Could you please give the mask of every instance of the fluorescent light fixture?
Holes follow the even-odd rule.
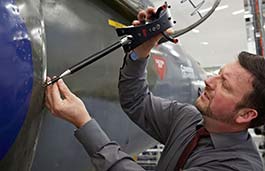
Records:
[[[201,32],[197,29],[193,29],[192,32],[197,33]]]
[[[242,10],[239,10],[232,12],[232,15],[237,15],[243,13],[244,13],[244,9],[240,9]]]
[[[248,11],[245,11],[244,14],[250,14],[250,13],[249,9]]]
[[[229,7],[229,5],[222,5],[224,6],[220,6],[215,9],[215,11],[217,11],[225,9]],[[207,12],[212,9],[210,8],[206,8],[198,11],[201,13]]]
[[[206,42],[201,42],[200,44],[204,45],[208,45],[210,43]]]
[[[247,18],[252,18],[253,16],[253,14],[245,14],[244,16],[245,20]]]

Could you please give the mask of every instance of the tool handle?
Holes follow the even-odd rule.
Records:
[[[146,24],[133,27],[119,28],[116,29],[118,36],[131,35],[132,39],[131,43],[123,45],[124,52],[128,52],[134,49],[151,38],[165,31],[169,28],[173,26],[173,23],[170,15],[168,11],[167,10],[167,3],[159,8],[154,16],[154,20]]]

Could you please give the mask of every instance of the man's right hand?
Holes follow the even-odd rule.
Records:
[[[151,50],[157,43],[161,38],[162,36],[162,34],[159,34],[159,35],[152,37],[152,38],[141,45],[134,49],[135,52],[139,58],[144,58],[148,57],[149,54]],[[145,11],[143,10],[139,12],[137,17],[138,19],[139,20],[135,20],[131,23],[135,26],[137,26],[149,21],[156,12],[155,8],[151,7],[148,7]]]
[[[72,123],[73,124],[78,128],[82,126],[91,119],[91,118],[85,107],[84,103],[81,100],[81,99],[74,95],[65,84],[61,78],[58,82],[48,86],[46,89],[46,95],[45,102],[46,106],[55,116],[65,120]],[[51,79],[48,77],[47,82]]]

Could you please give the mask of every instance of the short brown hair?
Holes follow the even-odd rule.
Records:
[[[249,127],[253,128],[265,124],[265,61],[264,57],[246,52],[241,52],[238,56],[238,60],[241,66],[251,73],[253,76],[253,80],[252,84],[253,88],[253,91],[244,97],[243,102],[244,103],[239,106],[243,105],[245,107],[249,107],[254,109],[257,110],[258,114],[257,118],[253,119],[251,122]]]

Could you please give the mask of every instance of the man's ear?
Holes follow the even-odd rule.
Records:
[[[237,123],[242,124],[252,122],[250,121],[254,119],[258,116],[258,112],[254,109],[250,108],[242,108],[244,109],[240,109],[237,115],[236,120]]]

